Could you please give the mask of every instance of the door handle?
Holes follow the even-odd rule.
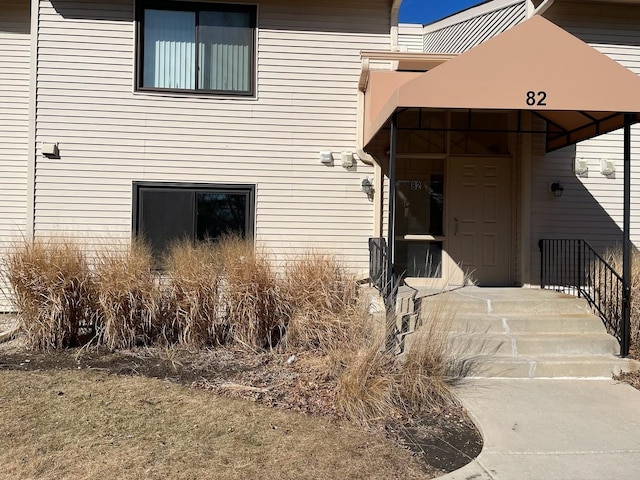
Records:
[[[454,223],[455,221],[454,228],[454,236],[457,236],[458,234],[458,219],[456,218],[454,218]]]

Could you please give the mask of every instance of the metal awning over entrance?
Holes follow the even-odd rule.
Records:
[[[625,332],[621,353],[627,355],[629,348],[629,294],[631,242],[629,237],[630,223],[631,125],[640,121],[640,77],[616,62],[542,17],[536,16],[472,49],[425,72],[370,72],[365,95],[363,144],[365,149],[383,136],[389,138],[389,216],[388,241],[389,253],[387,272],[390,276],[393,269],[395,207],[395,174],[398,115],[407,109],[458,110],[496,110],[519,112],[530,112],[544,120],[547,151],[555,150],[624,127],[624,179],[623,272],[624,288],[623,311]],[[518,132],[532,131],[521,129],[518,123]]]
[[[371,71],[365,97],[364,146],[368,144],[380,129],[389,125],[392,114],[402,108],[521,110],[530,111],[546,120],[547,150],[551,151],[623,127],[625,112],[633,113],[632,122],[640,122],[640,78],[629,70],[544,18],[536,16],[457,57],[446,62],[425,73]]]

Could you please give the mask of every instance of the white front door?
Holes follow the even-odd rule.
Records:
[[[511,264],[511,158],[450,158],[448,173],[448,193],[447,252],[454,266],[450,283],[462,283],[463,275],[472,282],[479,285],[512,285]]]

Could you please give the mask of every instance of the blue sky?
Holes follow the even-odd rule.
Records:
[[[428,24],[447,16],[469,7],[483,2],[485,0],[403,0],[400,8],[399,17],[399,21],[405,23],[415,23]]]

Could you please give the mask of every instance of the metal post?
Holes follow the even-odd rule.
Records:
[[[576,245],[578,258],[577,267],[577,288],[578,298],[581,298],[582,294],[581,290],[583,285],[582,279],[583,273],[583,263],[582,248],[583,250],[582,240],[578,240],[578,241],[574,243]]]
[[[396,199],[396,157],[397,135],[397,113],[394,113],[391,117],[390,147],[389,168],[388,232],[387,249],[387,270],[385,290],[386,294],[385,298],[386,314],[386,339],[385,346],[387,351],[393,351],[396,344],[397,337],[396,314],[396,278],[394,273],[395,251],[395,221]]]
[[[545,289],[545,267],[544,258],[545,252],[544,247],[544,243],[542,239],[541,238],[538,242],[539,249],[540,253],[540,285],[541,289]]]
[[[631,273],[631,252],[630,229],[631,189],[631,126],[633,118],[631,114],[626,113],[624,117],[624,203],[623,226],[623,286],[622,315],[620,355],[625,358],[628,355],[630,347],[630,297],[631,289],[630,285]]]
[[[396,189],[396,157],[397,135],[397,113],[394,113],[391,117],[390,150],[389,167],[389,189],[388,212],[387,269],[387,281],[390,287],[394,277],[395,250],[395,233]]]

